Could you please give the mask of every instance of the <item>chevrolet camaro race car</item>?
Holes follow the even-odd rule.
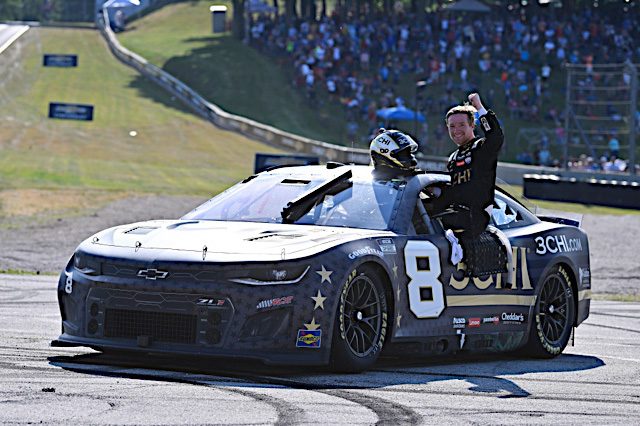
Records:
[[[177,220],[156,220],[114,227],[91,236],[78,247],[59,279],[58,294],[63,332],[53,345],[92,347],[96,350],[259,359],[267,363],[297,365],[330,365],[338,371],[359,371],[371,367],[382,352],[419,355],[439,355],[464,351],[517,351],[530,356],[552,357],[562,353],[575,327],[589,316],[591,286],[588,239],[575,221],[552,217],[539,218],[505,192],[496,190],[491,223],[508,237],[512,247],[512,265],[498,272],[470,273],[464,262],[453,265],[450,260],[451,247],[440,221],[445,212],[435,210],[434,187],[445,190],[450,178],[444,173],[419,172],[406,176],[380,177],[372,166],[330,164],[313,166],[281,167],[250,176]],[[503,248],[489,238],[475,247],[489,257]]]

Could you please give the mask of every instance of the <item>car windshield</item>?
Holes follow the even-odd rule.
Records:
[[[326,177],[312,177],[308,179],[293,178],[275,174],[261,174],[250,180],[237,184],[193,210],[181,219],[185,219],[279,223],[283,222],[282,211],[291,201],[327,182]],[[400,182],[392,181],[356,180],[352,179],[321,192],[318,196],[293,223],[300,224],[359,228],[366,229],[384,230],[388,229],[393,208],[397,201]]]

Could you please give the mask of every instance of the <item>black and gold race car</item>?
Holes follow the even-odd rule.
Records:
[[[505,269],[482,268],[483,256],[489,263],[504,248],[489,237],[466,249],[465,258],[474,257],[475,267],[450,263],[450,245],[440,219],[446,212],[434,209],[434,187],[445,191],[450,177],[441,173],[417,172],[406,176],[380,177],[372,167],[331,163],[326,165],[282,167],[251,176],[177,220],[150,221],[119,226],[98,233],[80,244],[60,277],[58,291],[63,333],[52,344],[109,350],[259,359],[269,363],[296,365],[331,365],[335,370],[358,371],[371,367],[382,351],[435,355],[466,351],[518,351],[534,356],[551,357],[562,353],[574,328],[588,317],[590,300],[590,272],[588,238],[574,221],[553,217],[539,218],[503,191],[497,189],[492,214],[493,225],[504,232],[512,245],[512,267]]]

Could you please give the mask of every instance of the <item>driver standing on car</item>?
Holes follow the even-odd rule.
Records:
[[[504,142],[504,135],[494,112],[485,108],[478,93],[473,93],[468,96],[469,104],[453,107],[447,113],[445,118],[450,138],[459,147],[449,157],[447,168],[451,177],[451,187],[445,191],[445,204],[453,206],[455,213],[443,216],[442,224],[451,230],[446,233],[454,249],[458,242],[456,236],[464,242],[478,237],[488,227],[493,204],[498,154]],[[503,233],[494,228],[489,230],[497,235],[507,250],[507,256],[511,266],[511,248],[507,238]],[[477,137],[474,132],[476,114],[485,137]]]

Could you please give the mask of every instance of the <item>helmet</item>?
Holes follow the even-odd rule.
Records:
[[[417,161],[414,155],[418,148],[417,143],[409,136],[397,130],[387,130],[382,128],[378,130],[378,134],[372,141],[370,145],[370,153],[375,167],[385,167],[406,170],[414,170],[417,165]]]

